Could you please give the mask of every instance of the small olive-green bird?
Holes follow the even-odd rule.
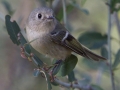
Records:
[[[30,13],[28,20],[26,24],[26,32],[28,40],[33,48],[39,52],[40,53],[44,55],[46,55],[52,58],[54,58],[58,60],[64,60],[69,56],[70,56],[72,52],[74,52],[86,58],[91,59],[97,61],[102,60],[106,60],[105,58],[98,55],[92,52],[87,48],[81,44],[80,44],[78,40],[74,38],[60,22],[54,17],[54,13],[53,10],[47,7],[42,7],[34,10]]]

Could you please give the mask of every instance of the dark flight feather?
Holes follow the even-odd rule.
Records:
[[[74,52],[80,55],[89,59],[91,59],[97,61],[101,60],[105,60],[107,59],[94,53],[90,50],[81,44],[79,44],[81,43],[77,40],[71,35],[70,34],[63,26],[61,29],[61,25],[59,29],[59,26],[56,27],[58,28],[54,28],[56,29],[51,32],[51,37],[52,41],[63,46],[68,48]]]

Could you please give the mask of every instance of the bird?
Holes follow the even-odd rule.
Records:
[[[58,21],[55,17],[54,11],[51,8],[47,7],[41,7],[34,9],[30,14],[27,20],[26,25],[26,33],[28,41],[31,42],[30,44],[34,49],[40,53],[49,57],[52,58],[59,60],[63,60],[63,61],[73,53],[73,52],[78,54],[85,58],[90,59],[97,61],[103,60],[107,60],[107,59],[101,56],[96,54],[89,49],[83,45],[75,38],[70,33],[65,27],[65,26]]]

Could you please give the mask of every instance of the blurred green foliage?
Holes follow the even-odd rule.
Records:
[[[111,4],[107,4],[109,5],[111,9],[111,13],[113,13],[115,11],[119,11],[120,9],[120,0],[111,0]]]
[[[97,32],[86,32],[82,34],[78,39],[82,44],[91,49],[98,49],[107,44],[107,35],[102,35],[101,33]]]
[[[119,66],[120,60],[120,50],[118,50],[117,54],[116,52],[115,60],[112,67],[114,68],[112,69],[117,69],[118,64]]]
[[[10,37],[14,44],[15,44],[19,45],[20,43],[18,39],[17,33],[18,34],[20,32],[20,28],[19,27],[15,21],[13,22],[10,21],[10,19],[11,17],[7,15],[5,18],[6,22],[5,20],[7,30],[9,35],[10,35]]]

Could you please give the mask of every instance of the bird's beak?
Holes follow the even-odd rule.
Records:
[[[48,17],[46,18],[48,19],[54,19],[54,16],[50,16]]]

